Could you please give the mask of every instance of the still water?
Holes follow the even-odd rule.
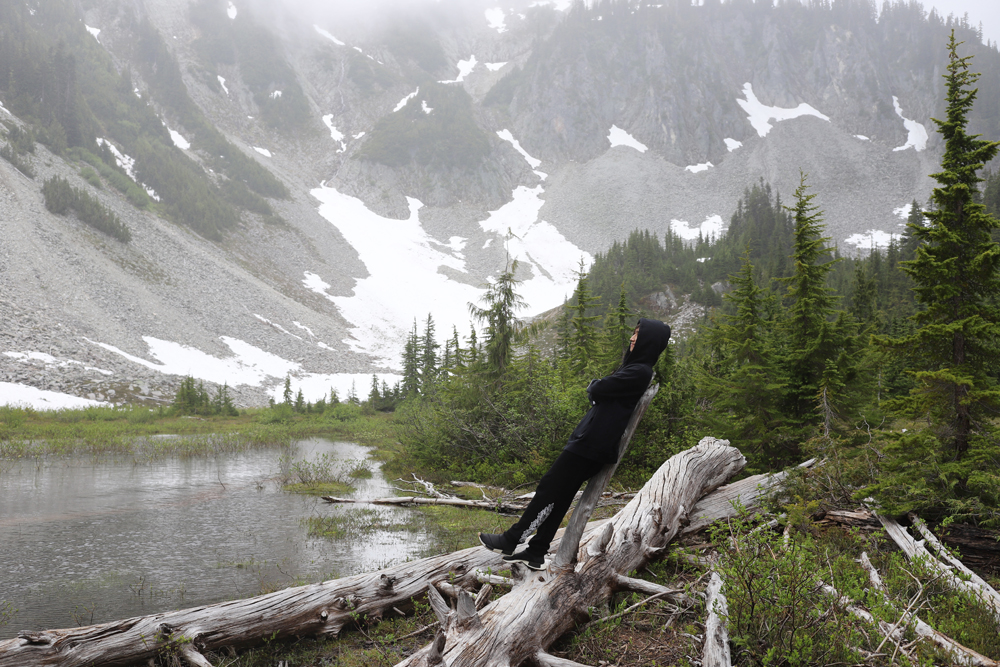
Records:
[[[82,457],[24,461],[0,469],[0,620],[2,624],[5,600],[17,612],[5,625],[0,624],[0,639],[15,636],[18,630],[69,627],[250,596],[300,583],[338,577],[376,569],[421,555],[429,547],[429,537],[418,531],[374,531],[355,539],[332,540],[308,537],[305,521],[312,516],[376,510],[385,523],[406,523],[406,509],[350,505],[331,506],[314,497],[283,492],[276,479],[282,455],[308,461],[324,456],[346,462],[366,459],[368,449],[351,443],[312,439],[297,442],[289,449],[269,449],[196,458],[171,458],[142,462]],[[369,462],[372,478],[352,480],[357,498],[393,495],[375,463]]]

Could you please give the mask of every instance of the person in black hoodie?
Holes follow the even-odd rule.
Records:
[[[479,534],[480,542],[489,550],[503,554],[506,562],[520,562],[535,570],[542,569],[549,546],[575,495],[583,483],[595,475],[607,464],[617,462],[619,443],[637,403],[651,382],[655,363],[666,348],[670,337],[670,327],[663,322],[642,318],[636,326],[621,365],[615,372],[601,379],[592,381],[586,389],[592,406],[571,435],[563,451],[540,481],[534,496],[518,522],[502,534]],[[515,555],[515,548],[530,537],[527,548]]]

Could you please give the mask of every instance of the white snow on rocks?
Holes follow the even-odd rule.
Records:
[[[253,150],[266,157],[271,158],[272,156],[271,152],[267,149],[255,146],[252,146]]]
[[[335,37],[330,33],[318,25],[314,24],[313,27],[317,33],[331,41],[340,46],[345,46],[346,44]]]
[[[89,26],[84,24],[87,31],[100,43],[99,36],[101,29]]]
[[[541,185],[534,188],[519,186],[513,193],[513,200],[490,214],[489,218],[479,223],[482,229],[504,238],[512,234],[507,240],[507,247],[511,257],[518,259],[522,268],[528,268],[533,272],[533,277],[520,283],[519,290],[529,307],[529,312],[540,312],[562,303],[565,296],[573,291],[576,283],[576,274],[581,258],[588,267],[592,262],[592,256],[570,242],[551,224],[537,218],[544,201],[540,198],[544,191]]]
[[[905,221],[907,221],[912,210],[912,202],[903,206],[893,209],[893,214]]]
[[[415,318],[421,321],[431,312],[440,332],[450,332],[453,325],[464,330],[469,325],[468,303],[477,303],[484,289],[448,278],[445,271],[467,273],[462,252],[467,240],[454,236],[445,243],[436,240],[424,230],[419,218],[420,201],[408,197],[410,213],[406,220],[387,219],[367,209],[361,201],[324,185],[310,192],[320,202],[319,213],[338,229],[366,266],[369,276],[357,281],[350,296],[329,295],[330,285],[315,273],[305,272],[302,285],[330,300],[353,326],[345,343],[355,351],[373,356],[383,365],[392,368],[399,367],[401,346]],[[532,189],[522,186],[513,192],[513,200],[479,223],[483,230],[505,238],[509,230],[515,235],[508,240],[509,253],[520,260],[522,269],[532,275],[518,287],[531,312],[539,312],[560,304],[576,283],[575,271],[581,258],[589,265],[591,256],[566,240],[551,224],[537,219],[543,203],[541,186]]]
[[[336,152],[341,153],[346,152],[346,144],[343,133],[338,130],[332,123],[333,114],[327,114],[322,117],[322,120],[329,130],[331,135],[331,138],[340,143],[342,147]],[[359,138],[357,135],[355,138]]]
[[[862,141],[870,141],[870,138],[864,135],[857,134],[859,135],[854,135],[855,137],[856,138]]]
[[[912,147],[915,151],[919,152],[925,150],[928,140],[928,134],[925,127],[920,122],[905,118],[897,97],[893,96],[893,105],[896,113],[904,122],[904,126],[908,133],[907,141],[904,145],[894,148],[893,151],[901,151]]]
[[[0,405],[30,408],[36,410],[78,409],[83,408],[109,405],[109,403],[92,400],[58,392],[38,389],[31,386],[6,382],[0,382]]]
[[[281,98],[283,94],[281,90],[276,90],[269,94],[270,99],[276,99]]]
[[[502,34],[508,30],[505,24],[505,15],[501,7],[485,9],[485,17],[488,23],[488,27],[497,30],[497,32]]]
[[[353,136],[354,139],[359,139],[365,136],[366,132],[363,131],[359,133],[354,135]]]
[[[229,91],[226,85],[226,79],[220,75],[217,75],[217,79],[227,96],[229,95]]]
[[[191,377],[219,384],[260,386],[271,378],[281,378],[301,368],[298,363],[288,361],[253,346],[241,340],[224,336],[219,338],[233,351],[233,356],[222,358],[216,357],[192,347],[144,335],[143,339],[149,347],[149,355],[157,359],[159,363],[131,355],[111,345],[94,341],[88,341],[144,367],[166,374]]]
[[[485,67],[490,71],[494,72],[499,70],[505,66],[509,61],[503,61],[505,62],[489,63],[484,63]]]
[[[393,110],[393,112],[397,112],[404,108],[408,102],[416,96],[419,92],[419,87],[417,87],[415,91],[402,98]]]
[[[555,10],[565,12],[572,6],[574,0],[537,0],[529,5],[529,7],[544,6],[552,6]]]
[[[430,114],[433,110],[433,108],[428,106],[426,100],[422,100],[421,103],[421,107],[425,114]]]
[[[254,312],[253,316],[259,321],[269,326],[282,333],[290,336],[302,341],[303,339],[299,336],[292,333],[280,325]]]
[[[22,362],[40,362],[48,367],[63,368],[71,366],[83,366],[85,370],[93,371],[108,376],[113,375],[112,371],[86,365],[82,362],[71,359],[61,359],[53,356],[47,353],[32,351],[19,352],[15,351],[7,351],[3,355]]]
[[[362,201],[324,185],[310,192],[320,202],[319,213],[338,229],[366,266],[369,275],[357,281],[350,296],[328,295],[329,285],[318,275],[306,271],[303,283],[307,288],[324,296],[336,305],[346,320],[353,325],[346,343],[355,351],[373,356],[383,365],[398,368],[401,346],[415,318],[422,321],[429,312],[433,314],[439,331],[449,332],[453,324],[464,328],[468,322],[468,303],[476,301],[482,291],[472,286],[450,280],[440,268],[466,273],[465,261],[431,237],[422,227],[418,213],[423,203],[408,197],[410,214],[407,220],[397,220],[383,217],[367,209]]]
[[[886,248],[893,240],[898,241],[901,235],[897,234],[874,229],[871,229],[865,232],[854,234],[845,239],[845,243],[853,245],[859,249],[864,248],[872,250],[876,248]]]
[[[235,5],[230,1],[227,8],[227,15],[231,20],[237,18],[238,11]]]
[[[106,144],[115,158],[117,165],[122,168],[133,181],[141,185],[150,197],[159,202],[160,198],[152,188],[140,183],[137,179],[134,171],[135,159],[127,155],[120,152],[111,142],[101,138],[96,138],[98,145]]]
[[[721,215],[708,215],[705,220],[699,225],[695,226],[691,226],[689,222],[676,219],[670,221],[671,230],[675,234],[686,240],[696,240],[700,234],[703,239],[708,239],[711,237],[718,239],[724,233],[725,228]]]
[[[457,64],[459,70],[459,74],[457,78],[453,80],[444,80],[438,82],[444,84],[459,83],[463,81],[465,77],[469,75],[473,70],[477,63],[476,55],[471,55],[468,60],[460,60]]]
[[[183,150],[186,150],[190,149],[190,143],[178,132],[174,130],[167,128],[170,135],[171,139],[175,146]]]
[[[608,139],[612,148],[618,146],[624,146],[633,148],[641,153],[647,152],[648,147],[637,140],[624,130],[613,124],[609,131]]]
[[[516,140],[507,128],[496,133],[499,138],[512,144],[515,150],[523,156],[530,166],[534,169],[541,165],[541,161],[529,155],[521,146],[518,140]]]
[[[830,118],[806,103],[802,103],[791,109],[763,105],[757,98],[753,92],[751,83],[747,82],[744,86],[743,93],[746,98],[745,100],[737,98],[738,103],[748,115],[751,124],[761,137],[765,137],[773,127],[770,120],[777,122],[805,116],[813,116],[829,122]]]
[[[724,141],[728,152],[732,152],[737,149],[743,146],[742,142],[739,141],[732,138],[725,138]]]
[[[0,103],[0,110],[1,110],[8,115],[13,116],[10,111],[5,108],[1,100]]]
[[[694,165],[689,165],[685,167],[685,171],[688,171],[692,173],[697,173],[705,171],[715,166],[710,162],[705,163],[701,163]]]

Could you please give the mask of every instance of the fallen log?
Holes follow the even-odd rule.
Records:
[[[16,639],[0,640],[0,667],[127,665],[143,662],[167,652],[179,653],[185,645],[201,655],[228,647],[248,647],[267,640],[311,636],[336,636],[347,626],[378,619],[396,609],[410,610],[413,600],[427,596],[428,587],[441,583],[464,589],[477,589],[481,573],[496,572],[506,567],[498,555],[476,546],[472,548],[397,565],[374,572],[282,590],[256,597],[73,628],[23,632]],[[651,595],[666,589],[621,576],[662,551],[699,497],[714,490],[745,463],[736,449],[708,442],[670,459],[621,513],[614,519],[592,522],[580,543],[589,556],[559,585],[574,588],[573,582],[588,581],[589,599],[605,599],[612,591],[636,589]],[[544,634],[546,646],[586,613],[580,597],[574,595],[570,621],[561,620]],[[707,498],[700,517],[709,522],[729,516],[733,507]],[[589,552],[611,545],[613,534],[619,537],[613,544],[614,558],[591,558]],[[547,571],[531,576],[535,587],[551,577]],[[498,612],[486,610],[482,615],[499,619]],[[709,508],[718,508],[719,514],[713,517]],[[554,605],[553,616],[561,607]]]
[[[444,505],[476,508],[509,513],[519,513],[525,509],[528,503],[512,503],[482,500],[473,500],[450,497],[432,497],[402,496],[364,499],[344,498],[332,496],[321,496],[322,500],[332,504],[369,504],[392,505]]]
[[[934,643],[947,652],[956,665],[965,665],[969,667],[997,667],[998,663],[958,643],[921,620],[916,614],[907,611],[902,614],[901,621],[904,626],[912,626],[917,635]],[[891,605],[888,596],[888,592],[877,570],[871,562],[866,553],[862,552],[859,562],[869,575],[869,579],[873,587],[881,592],[887,603]]]
[[[397,665],[412,667],[446,664],[452,667],[508,667],[532,660],[553,665],[546,651],[555,640],[580,622],[589,619],[589,609],[604,601],[622,585],[621,575],[643,565],[656,555],[678,534],[690,508],[707,492],[715,489],[746,464],[744,457],[726,442],[707,438],[698,445],[673,457],[660,468],[632,501],[598,531],[593,531],[580,541],[575,564],[550,565],[545,571],[527,573],[511,592],[488,605],[478,616],[478,623],[448,630],[443,641],[439,640]]]
[[[731,667],[731,657],[726,622],[728,618],[727,600],[722,592],[723,581],[718,572],[713,572],[706,591],[706,600],[707,618],[705,624],[704,646],[702,663],[703,667]]]

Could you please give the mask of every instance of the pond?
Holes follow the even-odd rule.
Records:
[[[329,505],[316,497],[284,492],[278,479],[282,458],[302,461],[335,460],[351,466],[367,459],[368,449],[355,444],[311,438],[284,448],[203,457],[171,458],[140,462],[88,457],[50,458],[18,462],[0,469],[0,638],[14,637],[19,630],[69,627],[246,597],[296,584],[339,577],[380,568],[425,554],[431,538],[419,528],[387,530],[386,526],[406,524],[408,509],[363,505]],[[340,534],[336,539],[309,537],[308,519],[334,516],[348,512],[374,528]],[[376,464],[368,462],[373,474],[369,479],[352,479],[357,498],[393,495]],[[16,614],[3,625],[5,605]]]

